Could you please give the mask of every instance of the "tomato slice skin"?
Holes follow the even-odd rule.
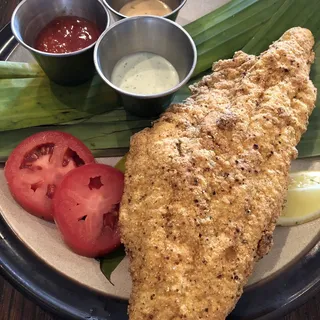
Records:
[[[124,186],[124,176],[122,172],[110,166],[96,163],[97,164],[88,164],[71,171],[66,175],[57,189],[53,201],[53,215],[57,226],[60,231],[65,242],[75,253],[89,257],[98,257],[106,254],[117,248],[120,244],[120,234],[118,223],[119,205],[122,197]]]
[[[52,198],[64,175],[71,170],[79,166],[95,161],[91,151],[79,140],[70,134],[57,131],[44,131],[33,135],[25,139],[16,147],[10,155],[6,163],[4,171],[10,192],[14,198],[25,210],[34,215],[49,221],[53,221],[52,212]]]

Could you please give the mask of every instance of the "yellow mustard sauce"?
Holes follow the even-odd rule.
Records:
[[[163,2],[159,0],[133,0],[128,3],[121,8],[120,11],[121,14],[128,16],[149,15],[164,16],[171,13],[173,11],[172,10],[168,5]]]

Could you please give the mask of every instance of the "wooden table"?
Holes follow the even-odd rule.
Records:
[[[17,291],[0,275],[0,320],[49,320],[58,319],[58,318],[44,311]],[[280,320],[320,320],[320,294],[319,294],[303,306]],[[15,7],[19,1],[17,0],[0,0],[0,29],[8,22]]]

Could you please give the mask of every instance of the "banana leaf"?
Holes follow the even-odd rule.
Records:
[[[37,132],[51,130],[57,130],[69,133],[75,136],[84,142],[92,151],[96,157],[109,156],[114,156],[123,155],[128,149],[130,138],[133,134],[143,129],[151,124],[150,120],[146,120],[139,118],[135,118],[129,115],[127,117],[121,108],[101,115],[95,116],[86,121],[72,125],[50,126],[33,127],[29,128],[1,132],[0,147],[0,161],[5,161],[8,156],[15,147],[25,138]]]
[[[94,115],[103,113],[119,105],[117,96],[113,90],[104,84],[97,75],[92,81],[82,85],[74,87],[63,87],[49,81],[47,77],[25,78],[0,79],[0,131],[17,129],[42,125],[54,124],[79,119],[88,118]]]
[[[19,63],[7,61],[0,61],[0,79],[24,78],[29,78],[44,77],[45,75],[43,71],[39,65],[35,63]]]
[[[299,26],[307,28],[311,30],[316,40],[315,49],[316,58],[311,71],[311,78],[319,93],[317,97],[316,106],[310,118],[307,131],[303,136],[297,148],[299,152],[299,158],[311,157],[320,155],[320,15],[318,14],[320,9],[320,0],[310,0],[307,2],[303,0],[286,0],[279,10],[257,33],[244,47],[243,51],[252,54],[259,54],[263,51],[266,50],[271,43],[276,40],[288,29],[292,27]]]
[[[285,0],[233,0],[223,6],[186,26],[185,29],[189,32],[196,44],[198,53],[198,62],[194,74],[196,76],[210,68],[213,61],[230,57],[234,54],[234,52],[241,49],[252,37],[258,31],[260,27],[264,25],[281,6]]]
[[[99,261],[100,265],[100,270],[111,284],[114,285],[111,280],[111,276],[113,272],[116,268],[119,265],[126,255],[123,245],[116,250],[110,253],[103,257],[96,259]]]
[[[315,49],[316,59],[311,71],[311,77],[315,86],[317,87],[318,93],[317,97],[316,106],[310,118],[308,128],[306,132],[303,136],[298,146],[299,158],[318,156],[320,155],[320,40],[319,37]]]
[[[112,110],[120,105],[114,92],[97,77],[90,83],[75,87],[64,87],[51,83],[43,74],[41,68],[33,64],[6,62],[0,62],[0,131],[19,129],[30,127],[66,123],[77,123],[85,120],[95,115],[104,113]],[[280,7],[284,0],[233,0],[227,4],[186,26],[186,28],[194,39],[198,50],[198,63],[194,75],[196,76],[211,67],[213,61],[231,56],[234,52],[242,47],[256,33],[260,26],[267,22]]]
[[[125,154],[128,150],[130,139],[133,134],[140,131],[145,128],[150,126],[154,119],[146,119],[134,116],[126,112],[120,107],[118,107],[106,113],[91,117],[90,119],[75,121],[58,125],[40,126],[25,128],[17,130],[11,130],[0,132],[0,162],[4,162],[12,151],[22,140],[31,135],[38,132],[50,130],[57,130],[70,133],[84,142],[91,150],[96,157],[121,156]],[[187,86],[183,86],[176,95],[173,102],[180,102],[186,99],[191,94]],[[196,77],[190,84],[201,79]]]

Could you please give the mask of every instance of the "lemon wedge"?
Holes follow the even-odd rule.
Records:
[[[320,218],[320,171],[303,171],[290,174],[291,181],[289,185],[287,199],[285,207],[281,216],[279,219],[277,224],[281,226],[288,226],[299,225]]]

